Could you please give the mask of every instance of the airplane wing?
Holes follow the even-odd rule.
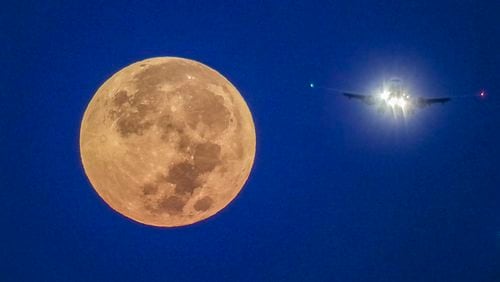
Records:
[[[353,93],[347,92],[342,92],[343,95],[350,99],[358,99],[367,104],[374,104],[375,102],[375,100],[373,96],[371,95],[365,95]]]
[[[426,98],[418,97],[416,100],[416,105],[420,107],[431,106],[429,105],[436,104],[443,104],[451,100],[452,99],[448,97],[436,98]]]

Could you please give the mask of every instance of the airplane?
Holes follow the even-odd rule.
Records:
[[[450,101],[451,97],[436,97],[432,98],[420,97],[411,97],[406,91],[403,86],[402,80],[398,78],[391,78],[388,82],[384,83],[384,87],[382,88],[381,92],[376,95],[366,95],[341,91],[344,96],[350,99],[357,99],[369,105],[378,105],[380,111],[384,111],[389,108],[394,113],[406,113],[413,112],[414,108],[421,108],[435,104],[443,104]]]

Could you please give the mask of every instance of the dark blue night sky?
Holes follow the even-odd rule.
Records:
[[[489,281],[500,281],[500,51],[500,6],[493,1],[250,1],[231,4],[225,1],[58,1],[6,1],[0,11],[0,98],[0,175],[1,219],[0,281]],[[179,56],[198,60],[221,72],[238,88],[251,108],[257,129],[257,155],[251,177],[238,197],[224,211],[201,223],[182,228],[166,229],[143,226],[116,213],[100,199],[88,182],[80,161],[78,137],[82,114],[95,91],[114,72],[135,61],[156,56]],[[416,95],[458,97],[450,103],[422,109],[401,124],[377,113],[375,109],[321,89],[309,89],[309,83],[361,92],[372,91],[386,76],[400,75]],[[482,101],[473,97],[483,88],[490,96]]]

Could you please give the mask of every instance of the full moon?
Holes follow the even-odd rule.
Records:
[[[191,60],[173,57],[159,57],[140,61],[123,68],[106,81],[96,92],[85,111],[80,130],[80,149],[83,166],[90,182],[100,197],[113,209],[125,216],[143,224],[166,227],[189,225],[212,216],[229,204],[241,190],[248,178],[254,161],[256,146],[256,137],[254,123],[248,106],[236,88],[222,75],[204,64]]]

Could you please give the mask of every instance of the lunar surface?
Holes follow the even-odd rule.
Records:
[[[233,200],[242,188],[249,176],[254,161],[256,142],[254,123],[249,108],[236,88],[218,72],[196,61],[171,57],[158,57],[144,60],[125,67],[110,78],[100,87],[90,102],[83,116],[80,135],[80,150],[84,169],[93,187],[106,203],[120,213],[136,221],[149,225],[169,227],[192,224],[216,214]]]

